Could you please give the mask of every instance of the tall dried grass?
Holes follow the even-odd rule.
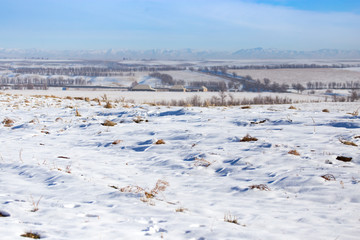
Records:
[[[12,127],[14,124],[14,120],[13,120],[9,118],[5,118],[2,122],[2,125],[3,123],[5,127]]]

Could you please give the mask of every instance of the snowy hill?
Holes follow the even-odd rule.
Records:
[[[289,105],[240,107],[198,108],[163,107],[143,105],[133,106],[123,103],[111,103],[115,108],[104,108],[105,102],[64,99],[48,96],[27,97],[1,94],[0,154],[0,239],[24,239],[19,236],[31,232],[48,239],[273,239],[357,239],[360,234],[358,210],[360,206],[360,169],[359,148],[360,140],[360,120],[355,111],[359,103],[335,103],[299,104],[289,109]],[[243,139],[247,134],[253,138]]]

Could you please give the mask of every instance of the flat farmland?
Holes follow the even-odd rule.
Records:
[[[229,80],[219,77],[206,74],[200,72],[187,70],[182,70],[184,71],[178,70],[180,71],[159,71],[164,74],[168,74],[172,76],[175,80],[183,80],[188,83],[195,81],[215,82],[223,81],[228,82]]]
[[[267,78],[271,80],[272,82],[292,84],[293,83],[322,82],[326,83],[331,82],[343,82],[360,81],[360,71],[355,71],[359,68],[354,69],[348,68],[344,69],[330,68],[317,68],[315,69],[271,69],[249,70],[230,70],[227,72],[231,73],[235,72],[238,76],[244,76],[248,75],[255,79],[261,79]]]

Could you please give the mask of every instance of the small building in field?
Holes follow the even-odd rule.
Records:
[[[209,90],[204,86],[200,86],[202,87],[186,87],[186,91],[191,92],[206,92]]]
[[[169,89],[169,91],[174,92],[186,92],[187,89],[182,85],[175,85]]]
[[[153,88],[149,85],[144,84],[140,84],[135,86],[132,89],[132,91],[149,91],[154,92],[157,90]]]

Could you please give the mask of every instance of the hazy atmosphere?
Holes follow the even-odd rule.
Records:
[[[64,0],[60,1],[52,0],[2,0],[0,11],[0,48],[19,48],[23,49],[34,48],[49,50],[110,49],[131,49],[136,50],[155,49],[180,49],[187,48],[203,50],[223,50],[232,51],[256,47],[299,50],[314,50],[326,48],[347,50],[360,48],[360,1],[354,0],[319,0],[315,1],[309,0],[194,0],[101,0]]]

